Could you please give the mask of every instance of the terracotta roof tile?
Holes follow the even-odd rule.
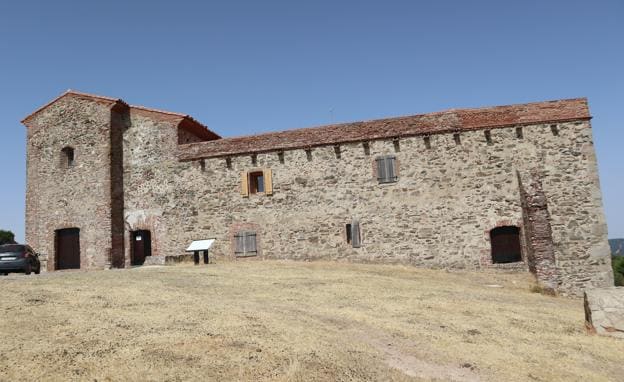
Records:
[[[586,98],[573,99],[470,109],[454,109],[441,112],[401,117],[290,130],[239,137],[226,138],[205,142],[187,144],[179,146],[178,153],[179,160],[186,160],[293,149],[352,142],[461,131],[496,128],[521,125],[591,119]]]

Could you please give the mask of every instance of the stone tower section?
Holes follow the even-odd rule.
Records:
[[[113,243],[112,236],[115,216],[111,207],[111,192],[120,193],[117,185],[119,178],[119,168],[111,166],[111,161],[121,161],[112,149],[120,143],[117,136],[118,125],[111,129],[111,115],[124,106],[119,101],[111,98],[84,96],[79,93],[67,92],[29,116],[23,122],[27,127],[27,187],[26,210],[26,241],[40,252],[47,255],[47,271],[63,268],[65,263],[72,268],[103,268],[112,259],[111,253],[123,253],[123,248],[119,248],[119,243]],[[73,259],[61,259],[58,255],[61,246],[68,246],[58,235],[71,229],[75,232],[70,250],[65,249]]]
[[[71,268],[91,269],[121,267],[132,264],[132,240],[137,238],[136,231],[155,231],[152,253],[156,256],[166,247],[167,224],[162,224],[160,215],[161,207],[151,199],[169,179],[154,179],[154,174],[161,175],[178,163],[176,153],[177,145],[221,138],[187,115],[128,105],[122,100],[72,91],[68,91],[37,110],[22,121],[27,127],[27,162],[26,241],[47,257],[47,270]]]

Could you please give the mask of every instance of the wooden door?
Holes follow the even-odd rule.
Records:
[[[67,229],[56,230],[56,252],[55,256],[56,262],[56,270],[67,269],[80,269],[80,259],[79,228],[67,228]]]

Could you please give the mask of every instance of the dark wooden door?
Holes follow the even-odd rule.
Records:
[[[519,231],[519,227],[509,226],[499,227],[492,230],[490,234],[492,249],[492,259],[494,263],[503,263],[518,262],[522,260],[521,253],[521,247]]]
[[[60,270],[63,269],[80,269],[80,259],[79,228],[69,228],[67,229],[62,229],[57,231],[56,236],[56,269]]]
[[[150,231],[146,230],[141,230],[139,231],[133,231],[131,237],[132,235],[132,265],[140,265],[144,264],[146,256],[151,256],[151,236]]]

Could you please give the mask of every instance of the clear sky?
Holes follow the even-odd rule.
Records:
[[[188,113],[223,136],[436,111],[451,108],[497,105],[574,97],[589,97],[604,200],[611,238],[624,237],[624,159],[624,1],[525,0],[517,1],[270,1],[117,1],[39,1],[19,0],[0,3],[0,161],[0,228],[13,230],[20,241],[24,239],[25,131],[19,120],[68,88],[125,99],[128,103]]]

